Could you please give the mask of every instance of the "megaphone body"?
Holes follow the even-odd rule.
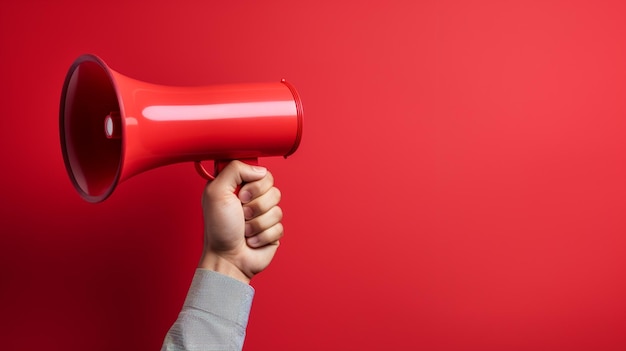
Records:
[[[133,79],[112,70],[99,58],[93,55],[83,55],[74,62],[68,71],[63,88],[60,109],[60,129],[61,145],[66,168],[75,188],[84,199],[90,202],[99,202],[109,197],[119,183],[142,172],[161,166],[182,162],[195,162],[197,171],[209,180],[212,176],[199,161],[214,160],[217,171],[224,162],[240,159],[253,163],[258,157],[279,156],[289,157],[298,148],[302,133],[302,105],[296,89],[284,80],[279,82],[181,87],[157,85]]]

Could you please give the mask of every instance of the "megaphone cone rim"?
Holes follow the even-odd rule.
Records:
[[[79,66],[86,62],[91,62],[95,63],[102,69],[109,79],[111,85],[115,91],[118,103],[120,116],[124,116],[124,108],[118,87],[111,70],[105,62],[98,56],[91,54],[83,54],[74,61],[67,72],[64,82],[61,97],[59,118],[60,138],[61,146],[65,167],[73,185],[83,199],[89,202],[94,203],[102,202],[112,194],[120,180],[122,169],[124,163],[125,137],[124,139],[125,129],[123,122],[121,125],[121,151],[117,169],[111,183],[105,191],[98,195],[92,195],[85,191],[78,182],[71,167],[70,159],[67,148],[67,138],[65,134],[66,118],[65,114],[66,106],[66,101],[69,85],[74,73]]]

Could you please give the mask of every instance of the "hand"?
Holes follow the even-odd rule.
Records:
[[[216,271],[248,283],[252,277],[266,268],[274,257],[279,245],[279,239],[283,236],[282,211],[278,204],[282,195],[274,185],[273,175],[263,167],[249,165],[239,161],[233,161],[220,172],[214,181],[208,183],[203,194],[202,203],[204,215],[204,248],[199,267]],[[235,194],[236,188],[243,183],[241,189]]]

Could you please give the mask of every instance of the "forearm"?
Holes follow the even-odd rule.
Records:
[[[162,351],[194,351],[223,350],[242,350],[245,333],[254,292],[252,287],[232,278],[209,270],[197,269],[183,307],[176,321],[166,335]]]

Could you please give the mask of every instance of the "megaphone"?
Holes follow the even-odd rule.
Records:
[[[60,140],[65,166],[73,185],[83,199],[89,202],[101,202],[110,196],[119,183],[142,172],[161,166],[182,162],[194,162],[198,173],[209,180],[228,162],[236,159],[255,164],[259,157],[280,156],[287,157],[295,152],[301,141],[303,112],[301,100],[295,88],[283,79],[277,82],[178,87],[153,84],[129,78],[111,69],[98,56],[87,54],[77,58],[70,67],[63,86],[60,107]],[[214,173],[207,171],[201,161],[214,161]]]

